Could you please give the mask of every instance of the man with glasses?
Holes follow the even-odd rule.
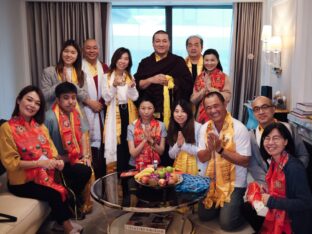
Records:
[[[252,103],[252,107],[254,115],[257,120],[259,124],[256,129],[250,130],[251,144],[252,156],[248,168],[248,170],[256,181],[263,184],[265,183],[265,176],[268,170],[268,167],[261,155],[260,150],[260,144],[262,133],[265,127],[277,120],[274,117],[275,107],[272,103],[271,99],[264,96],[258,96]],[[295,153],[293,156],[298,158],[302,162],[305,167],[307,167],[309,162],[309,155],[303,142],[301,138],[297,133],[288,123],[282,122],[288,129],[291,133],[295,144]]]
[[[198,166],[200,175],[209,177],[211,180],[209,189],[205,198],[199,202],[198,212],[199,218],[203,221],[207,221],[219,216],[219,222],[222,229],[227,231],[231,231],[238,228],[243,224],[244,220],[241,213],[241,209],[243,204],[243,198],[247,184],[247,168],[251,154],[250,143],[250,137],[247,128],[239,121],[235,119],[227,112],[225,100],[221,93],[217,92],[210,92],[204,99],[204,108],[210,120],[201,127],[199,138]]]

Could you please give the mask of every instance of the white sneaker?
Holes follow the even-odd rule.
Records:
[[[83,228],[81,225],[70,220],[70,222],[73,228],[73,230],[75,230],[79,232],[80,232],[84,229]]]

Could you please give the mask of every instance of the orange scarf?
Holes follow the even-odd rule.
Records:
[[[288,161],[289,157],[287,153],[283,151],[279,163],[272,160],[267,174],[266,179],[270,196],[278,198],[286,198],[286,182],[285,175],[283,171],[284,167]],[[269,209],[262,227],[260,233],[263,234],[282,234],[280,233],[291,234],[292,232],[290,222],[290,220],[285,210],[273,209]]]
[[[143,162],[145,167],[149,164],[153,164],[153,160],[157,160],[159,164],[160,158],[159,154],[155,151],[151,145],[146,142],[141,152],[136,158],[136,164],[137,166],[139,162]],[[138,119],[135,124],[134,129],[134,143],[135,147],[139,145],[143,140],[145,138],[144,134],[144,130],[140,119]],[[161,138],[161,126],[160,124],[157,120],[153,119],[150,122],[151,132],[151,136],[156,144],[160,144]]]
[[[10,126],[13,138],[16,145],[19,153],[22,160],[29,161],[36,161],[40,159],[40,157],[44,156],[48,159],[52,159],[52,153],[48,139],[41,127],[33,118],[29,124],[29,126],[23,117],[12,117],[8,122]],[[52,188],[59,192],[61,195],[63,203],[66,199],[67,191],[62,185],[58,184],[54,181],[54,170],[50,170],[39,167],[34,168],[25,169],[26,179],[28,181],[33,181],[38,184]]]
[[[80,121],[80,116],[77,110],[75,109],[71,112],[69,116],[62,111],[57,103],[55,103],[52,108],[52,109],[55,114],[58,121],[59,130],[63,145],[64,149],[68,152],[68,157],[71,164],[74,164],[78,162],[81,157],[83,151],[82,150],[82,133],[80,127],[81,126]]]
[[[210,80],[212,86],[207,88],[209,89],[213,88],[215,89],[219,89],[217,90],[222,91],[224,87],[226,78],[224,73],[218,69],[216,67],[209,75],[204,71],[199,75],[197,77],[195,81],[194,88],[197,93],[201,90],[205,88],[206,84],[208,81],[206,80]],[[197,121],[202,124],[208,122],[209,118],[206,113],[204,107],[203,102],[200,102],[198,109],[197,116]]]

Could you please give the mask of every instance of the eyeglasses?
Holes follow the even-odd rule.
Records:
[[[277,143],[279,143],[282,139],[283,141],[283,138],[279,136],[275,136],[271,137],[268,136],[264,138],[264,142],[269,143],[271,141],[276,144]]]
[[[253,112],[256,113],[260,112],[260,110],[265,111],[274,106],[265,104],[261,106],[257,106],[253,108]]]

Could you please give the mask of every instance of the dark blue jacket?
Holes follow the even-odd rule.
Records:
[[[291,224],[293,233],[304,234],[308,234],[312,233],[312,197],[305,169],[302,163],[296,158],[290,156],[288,161],[283,169],[286,179],[286,198],[276,198],[270,197],[267,204],[268,208],[274,208],[282,210],[286,210],[291,220]]]

